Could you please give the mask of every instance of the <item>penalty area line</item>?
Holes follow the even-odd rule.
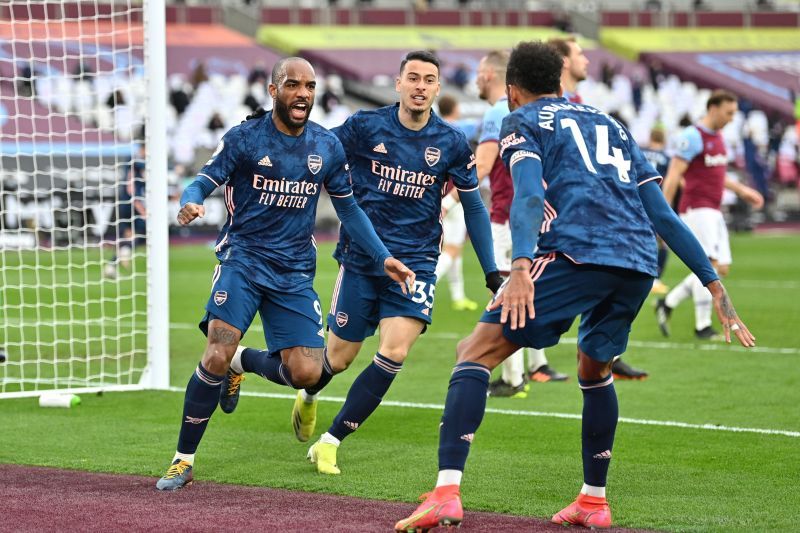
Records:
[[[774,435],[795,438],[800,438],[800,431],[793,431],[758,428],[745,428],[711,424],[696,424],[677,421],[665,421],[620,417],[619,422],[629,424],[701,430],[705,430],[738,433],[748,433],[766,435]],[[580,414],[518,410],[502,409],[487,407],[486,413],[515,416],[554,418],[576,420],[581,420]],[[382,401],[381,405],[391,407],[443,411],[444,404],[392,401]],[[242,396],[289,400],[294,400],[297,395],[280,393],[250,392],[242,391]],[[318,401],[343,404],[345,401],[345,397],[320,397]],[[185,392],[184,388],[170,387],[169,390],[175,392]]]

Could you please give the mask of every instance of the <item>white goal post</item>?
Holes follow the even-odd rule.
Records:
[[[167,186],[165,1],[161,0],[96,0],[85,2],[63,0],[0,0],[0,353],[0,398],[36,396],[46,391],[82,392],[168,388],[169,382],[168,192]]]

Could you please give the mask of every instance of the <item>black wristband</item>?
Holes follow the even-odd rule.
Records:
[[[494,272],[487,273],[485,277],[486,282],[486,286],[494,295],[497,291],[504,282],[503,278],[498,271],[492,271]]]

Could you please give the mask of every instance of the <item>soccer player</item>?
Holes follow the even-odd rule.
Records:
[[[315,271],[316,247],[312,233],[321,186],[326,188],[344,226],[363,251],[365,265],[384,271],[396,282],[413,286],[414,274],[399,261],[391,257],[353,197],[344,151],[335,135],[308,120],[314,101],[315,75],[312,66],[302,58],[286,58],[275,64],[269,89],[274,102],[274,111],[261,113],[228,131],[194,182],[183,192],[178,220],[183,226],[204,215],[203,201],[216,187],[223,186],[228,218],[219,235],[215,251],[220,263],[214,269],[211,293],[200,328],[207,336],[206,352],[187,385],[177,451],[167,473],[157,483],[158,490],[176,490],[191,482],[195,452],[220,398],[221,385],[241,339],[258,311],[270,351],[267,358],[240,358],[239,364],[277,383],[297,388],[310,387],[324,380],[322,311],[312,284]]]
[[[609,528],[612,518],[604,493],[618,413],[610,360],[625,351],[632,322],[649,293],[656,267],[655,227],[678,256],[699,275],[711,293],[729,339],[732,331],[743,346],[754,346],[754,338],[738,315],[701,247],[665,201],[659,186],[660,178],[621,125],[597,109],[562,99],[559,81],[562,59],[553,48],[540,42],[520,43],[512,52],[506,77],[511,114],[504,119],[501,137],[501,156],[511,172],[515,192],[510,214],[513,258],[510,276],[469,337],[457,344],[457,363],[451,375],[440,431],[439,472],[436,487],[411,516],[395,524],[396,531],[418,531],[463,521],[459,486],[469,450],[482,419],[491,370],[522,346],[548,347],[557,343],[579,314],[581,318],[578,334],[578,375],[583,397],[582,448],[584,484],[576,501],[553,517],[553,523]],[[548,231],[539,233],[547,201],[557,214]]]
[[[582,99],[577,92],[577,84],[588,77],[588,70],[589,60],[585,55],[583,50],[574,36],[563,38],[553,38],[548,41],[548,44],[556,49],[563,58],[563,65],[560,80],[563,92],[563,97],[573,103],[582,103]]]
[[[666,176],[669,163],[669,158],[665,151],[666,143],[666,137],[663,129],[659,128],[653,128],[650,133],[649,144],[641,150],[645,157],[656,170],[660,176]],[[657,271],[657,275],[650,293],[661,295],[665,295],[670,289],[660,279],[664,270],[668,256],[668,250],[666,245],[661,238],[657,238],[658,250]]]
[[[443,248],[438,260],[435,270],[437,282],[446,275],[448,279],[453,311],[474,311],[478,309],[478,303],[466,297],[464,286],[462,253],[466,235],[466,229],[463,208],[457,198],[457,192],[452,190],[444,198],[442,202],[443,215],[442,222],[442,236]],[[457,99],[450,95],[442,95],[438,100],[439,114],[442,120],[457,127],[460,116],[460,111]]]
[[[737,97],[726,90],[717,90],[712,93],[707,102],[707,113],[698,123],[683,130],[677,144],[677,152],[671,160],[663,188],[667,202],[672,203],[680,182],[684,184],[678,208],[681,218],[696,236],[718,273],[723,277],[727,276],[732,260],[727,227],[720,208],[725,187],[758,210],[763,206],[764,200],[759,192],[726,176],[728,157],[721,131],[735,116],[737,109]],[[669,336],[669,321],[672,311],[685,299],[691,296],[695,307],[695,337],[702,340],[716,340],[721,338],[719,333],[712,328],[712,299],[697,276],[691,273],[655,304],[659,328],[664,336]]]
[[[402,296],[388,280],[370,264],[362,246],[354,242],[347,227],[342,231],[335,255],[341,266],[328,317],[328,357],[334,373],[343,371],[356,358],[364,339],[380,328],[379,349],[372,361],[353,382],[345,402],[329,428],[310,449],[308,456],[322,474],[338,474],[337,451],[341,442],[360,427],[378,406],[404,362],[413,344],[431,322],[436,278],[434,272],[439,253],[441,200],[446,181],[453,181],[461,200],[468,232],[485,275],[487,287],[494,293],[502,282],[494,262],[489,217],[479,193],[474,158],[464,134],[438,117],[431,109],[440,88],[438,59],[429,52],[417,51],[408,53],[401,63],[396,85],[400,103],[370,111],[359,111],[334,131],[343,144],[351,166],[353,187],[357,199],[391,252],[417,273],[412,299]],[[293,415],[298,439],[302,441],[312,435],[316,413],[316,397],[307,390],[299,392]]]
[[[488,53],[479,63],[476,81],[480,98],[487,101],[492,107],[484,114],[476,155],[476,167],[479,178],[484,179],[488,177],[491,191],[491,222],[495,261],[502,275],[508,275],[511,264],[511,240],[509,224],[509,211],[513,193],[513,185],[509,174],[499,156],[499,138],[502,121],[510,113],[505,92],[505,76],[509,55],[509,51],[499,50]],[[502,363],[502,376],[489,385],[489,396],[521,398],[527,397],[527,390],[524,349],[520,349]],[[568,380],[568,376],[551,368],[543,350],[528,348],[528,380],[540,382]]]
[[[104,268],[104,276],[113,279],[118,276],[118,267],[130,268],[133,254],[133,247],[143,245],[145,240],[147,211],[145,204],[146,176],[145,170],[146,150],[144,143],[138,147],[137,154],[126,168],[124,184],[119,187],[118,191],[119,198],[117,214],[117,246],[118,250]]]
[[[585,55],[582,48],[573,36],[565,38],[552,38],[546,43],[552,47],[562,56],[563,62],[560,80],[564,98],[573,103],[582,103],[582,99],[577,92],[577,84],[588,77],[588,70],[589,60]],[[617,379],[632,380],[645,380],[648,376],[648,372],[631,366],[621,358],[616,358],[613,363],[612,370]],[[546,209],[545,220],[552,215]]]

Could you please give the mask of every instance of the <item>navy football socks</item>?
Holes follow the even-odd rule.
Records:
[[[606,378],[596,381],[589,381],[579,380],[579,385],[582,391],[584,400],[582,416],[582,449],[584,476],[584,483],[596,487],[605,487],[618,417],[618,407],[617,398],[613,382],[613,377],[610,373]]]
[[[485,412],[487,393],[491,371],[480,363],[464,362],[456,365],[452,372],[440,429],[439,454],[439,470],[456,470],[463,471],[474,435],[480,425]]]
[[[377,352],[372,363],[365,368],[353,383],[347,395],[345,403],[338,413],[328,431],[332,435],[340,441],[356,430],[378,407],[398,372],[402,369],[402,363],[394,362]]]
[[[178,441],[177,452],[184,454],[194,454],[201,440],[210,418],[219,403],[220,388],[223,377],[210,373],[200,363],[190,379],[186,389],[182,422]]]
[[[284,385],[295,388],[291,380],[291,375],[289,369],[284,366],[281,358],[280,351],[272,352],[250,348],[245,348],[242,353],[241,358],[242,369],[246,372],[256,373],[260,375],[264,378],[280,385]]]
[[[307,394],[312,395],[316,395],[332,380],[334,373],[330,365],[327,354],[327,346],[323,351],[323,366],[321,375],[319,381],[314,386],[305,389]]]

